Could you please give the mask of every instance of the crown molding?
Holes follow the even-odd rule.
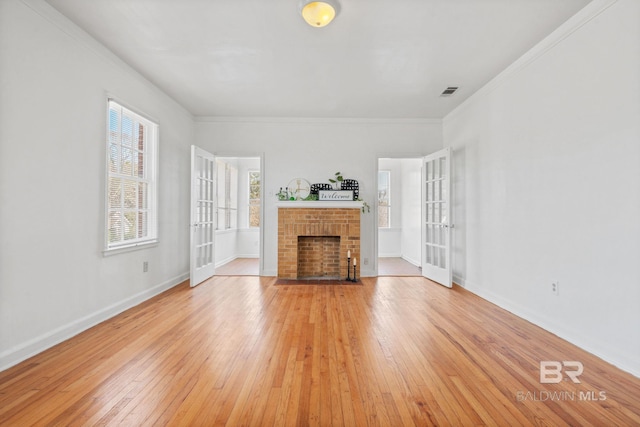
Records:
[[[195,121],[205,123],[268,123],[297,124],[355,124],[406,125],[410,124],[425,125],[442,125],[442,119],[417,118],[340,118],[336,117],[332,118],[296,117],[242,117],[236,116],[232,117],[220,116],[194,116]]]

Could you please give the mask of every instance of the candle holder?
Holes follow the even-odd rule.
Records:
[[[356,265],[353,265],[353,277],[352,279],[350,275],[351,263],[351,257],[348,257],[347,268],[347,276],[346,281],[353,282],[357,282],[356,275]]]

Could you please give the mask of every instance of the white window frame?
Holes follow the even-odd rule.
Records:
[[[217,164],[217,187],[216,191],[217,203],[217,213],[218,221],[216,225],[216,231],[237,230],[238,226],[238,171],[236,167],[222,160],[216,160]]]
[[[392,221],[391,220],[391,170],[378,170],[378,176],[383,173],[387,175],[388,178],[387,181],[388,188],[387,189],[388,193],[386,197],[388,204],[386,206],[388,214],[387,213],[388,218],[388,222],[386,226],[380,226],[378,221],[378,228],[382,229],[386,229],[391,228]],[[378,198],[377,206],[378,212],[379,217],[380,207],[381,207],[380,202],[379,195]],[[377,189],[378,193],[380,191],[379,184]],[[378,177],[378,184],[380,178]]]
[[[105,172],[106,177],[105,188],[105,224],[104,251],[105,255],[154,245],[158,243],[158,209],[157,205],[158,181],[158,137],[159,131],[157,123],[135,112],[113,98],[109,98],[107,103],[106,150]],[[144,127],[144,141],[141,149],[132,142],[129,148],[123,142],[122,117],[127,117],[135,123]],[[142,158],[142,171],[136,175],[133,165],[130,173],[123,168],[122,157],[123,153],[129,151],[133,160],[137,153],[138,159]],[[126,238],[125,215],[135,214],[135,237]],[[133,199],[135,206],[126,206],[125,199],[125,181],[130,185],[136,186],[136,193]],[[110,220],[120,215],[121,227],[119,239],[112,241],[113,230],[110,230]],[[116,183],[119,178],[122,182],[119,196],[120,200],[114,204],[111,190],[118,188]],[[146,216],[146,230],[140,232],[140,216]],[[146,206],[141,205],[141,190],[146,187]],[[114,130],[112,130],[112,112],[117,115],[118,122]],[[114,156],[117,165],[114,171],[111,165],[111,160]]]
[[[247,171],[247,207],[247,224],[248,228],[256,229],[260,227],[260,225],[257,226],[251,225],[251,207],[255,205],[259,208],[258,220],[260,221],[260,212],[262,209],[262,201],[260,196],[262,191],[262,174],[260,170],[254,169]],[[251,174],[256,173],[259,175],[260,185],[257,199],[251,199]],[[252,200],[257,200],[257,204],[252,204]]]

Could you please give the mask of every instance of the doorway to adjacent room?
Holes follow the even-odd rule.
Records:
[[[422,156],[413,158],[378,158],[377,204],[378,214],[378,247],[377,270],[379,276],[421,276],[421,178]]]

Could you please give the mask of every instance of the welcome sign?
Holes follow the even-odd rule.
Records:
[[[318,193],[318,200],[323,201],[353,201],[353,190],[320,190]]]

